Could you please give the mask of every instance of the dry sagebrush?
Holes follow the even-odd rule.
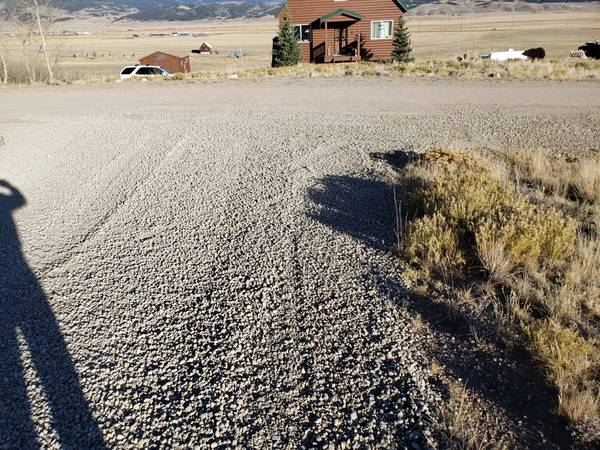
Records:
[[[480,300],[490,311],[501,335],[526,345],[559,391],[558,411],[573,421],[600,416],[600,343],[598,336],[600,317],[600,239],[597,228],[588,224],[597,220],[600,169],[593,157],[579,159],[545,155],[538,152],[491,154],[467,154],[447,149],[433,148],[420,155],[403,170],[401,181],[402,200],[412,220],[404,227],[398,249],[425,278],[460,279],[474,285],[481,293]]]

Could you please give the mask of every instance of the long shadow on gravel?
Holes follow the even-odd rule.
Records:
[[[26,383],[23,353],[25,349],[29,354],[51,413],[49,424],[57,433],[61,448],[85,449],[94,448],[106,448],[102,435],[93,418],[87,402],[82,392],[78,376],[58,324],[41,287],[22,254],[19,236],[11,213],[25,204],[25,198],[17,189],[4,180],[0,180],[0,448],[10,448],[27,449],[48,446],[48,442],[43,443],[38,440],[32,418],[30,402],[28,398],[27,387],[32,385],[33,379]],[[39,397],[36,403],[39,409]]]
[[[308,189],[308,196],[311,201],[312,207],[308,214],[312,218],[342,233],[348,234],[367,245],[379,250],[388,250],[393,242],[393,228],[394,214],[393,191],[387,183],[372,179],[366,179],[348,176],[327,176],[314,186]]]
[[[462,315],[445,301],[438,301],[428,297],[411,296],[409,300],[411,309],[420,314],[433,331],[437,342],[429,350],[434,358],[442,364],[454,377],[464,380],[471,389],[505,413],[516,435],[514,440],[527,448],[572,448],[573,444],[563,419],[555,414],[557,394],[554,389],[546,384],[542,375],[532,366],[531,357],[522,350],[512,351],[502,347],[500,342],[487,342],[496,349],[492,352],[484,351],[471,337],[472,328],[490,327],[474,318]],[[310,217],[379,251],[390,251],[394,242],[394,203],[392,186],[379,180],[359,178],[350,176],[326,176],[308,190],[308,196],[312,203],[308,213]],[[380,292],[396,304],[406,296],[406,291],[400,281],[385,276],[385,269],[372,274],[380,280]],[[399,169],[411,159],[403,152],[373,154],[371,156]]]

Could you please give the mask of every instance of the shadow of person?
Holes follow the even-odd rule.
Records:
[[[56,319],[39,283],[23,256],[18,232],[12,216],[15,210],[25,205],[25,198],[17,189],[4,180],[0,180],[0,448],[37,448],[47,446],[49,442],[41,442],[36,434],[26,387],[33,385],[31,379],[27,384],[24,366],[24,348],[28,352],[45,396],[51,415],[48,425],[57,433],[61,448],[106,448],[102,435],[92,415],[87,402],[82,392],[78,376]]]

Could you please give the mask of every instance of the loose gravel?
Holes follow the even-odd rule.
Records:
[[[232,83],[209,86],[128,86],[7,92],[0,108],[0,132],[6,143],[0,150],[0,176],[15,188],[2,187],[0,358],[0,448],[50,447],[59,444],[66,448],[253,447],[351,448],[368,446],[424,448],[434,444],[435,412],[440,400],[428,384],[428,356],[412,329],[411,315],[403,306],[402,274],[389,248],[394,244],[392,170],[375,153],[448,145],[464,148],[502,146],[588,149],[600,143],[600,96],[585,83],[559,83],[548,89],[527,84],[399,82]],[[18,208],[18,191],[26,204]],[[572,98],[589,91],[582,101]]]

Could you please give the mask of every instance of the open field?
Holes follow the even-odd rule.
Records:
[[[391,250],[395,242],[394,193],[395,173],[385,161],[397,151],[442,146],[464,149],[536,149],[574,154],[596,150],[600,141],[600,93],[595,82],[525,82],[389,79],[226,81],[209,84],[147,83],[5,89],[0,95],[0,291],[3,309],[0,324],[0,448],[52,447],[58,442],[67,448],[180,447],[322,447],[324,443],[347,447],[426,448],[452,431],[454,442],[473,438],[444,428],[440,415],[449,396],[456,413],[448,422],[457,426],[490,415],[475,427],[502,438],[508,448],[572,448],[571,436],[556,411],[556,395],[531,373],[531,363],[520,364],[501,349],[485,350],[488,357],[456,345],[477,345],[471,334],[437,329],[431,299],[408,296],[403,267]],[[441,375],[463,384],[446,392],[439,384]]]
[[[191,56],[193,71],[233,71],[270,65],[271,38],[275,35],[277,23],[272,19],[250,21],[200,22],[182,22],[112,23],[98,19],[53,24],[52,32],[58,33],[63,30],[94,33],[93,35],[52,37],[51,43],[60,57],[63,77],[70,79],[113,76],[123,65],[134,63],[141,57],[154,51],[159,50],[185,56],[203,41],[209,41],[221,54],[213,56]],[[595,2],[567,12],[467,14],[460,16],[408,16],[408,22],[413,38],[414,56],[419,60],[434,58],[450,59],[463,54],[476,55],[493,50],[502,50],[510,47],[521,49],[543,46],[549,58],[564,58],[586,40],[600,39],[600,3]],[[17,38],[0,34],[0,46],[8,48],[10,59],[19,60],[20,45]],[[152,33],[167,33],[173,31],[183,31],[207,34],[202,37],[180,36],[148,36]],[[240,49],[244,56],[238,59],[229,57],[230,52]],[[1,24],[0,33],[12,31],[7,24]],[[134,39],[133,34],[141,36]]]
[[[546,49],[548,58],[562,58],[568,56],[570,50],[574,50],[585,41],[593,39],[600,39],[600,3],[583,12],[553,12],[529,13],[468,14],[464,16],[409,16],[408,21],[413,37],[415,57],[424,59],[431,58],[446,58],[464,54],[475,55],[508,48],[523,49],[535,47],[542,47]]]

